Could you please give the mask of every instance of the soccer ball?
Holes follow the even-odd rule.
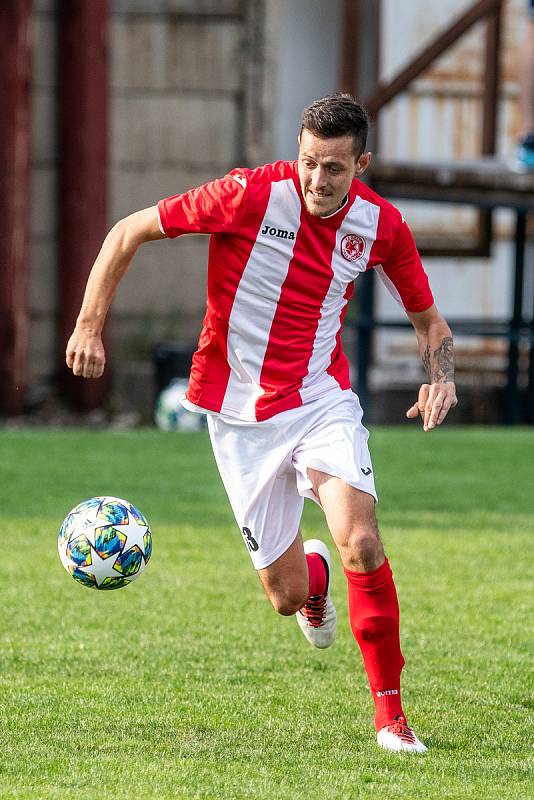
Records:
[[[161,391],[157,399],[155,411],[155,421],[158,428],[164,431],[187,431],[191,432],[200,430],[203,426],[204,419],[202,414],[190,411],[183,407],[180,401],[184,396],[188,386],[188,381],[184,379],[174,379],[166,388]]]
[[[71,510],[61,525],[58,538],[58,550],[62,564],[72,577],[85,586],[101,590],[117,589],[127,585],[138,578],[144,570],[152,552],[152,534],[146,518],[133,504],[119,498],[108,496],[99,496],[84,501]]]

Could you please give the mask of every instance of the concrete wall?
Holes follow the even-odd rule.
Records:
[[[162,3],[115,1],[111,27],[112,134],[111,139],[111,219],[115,221],[138,209],[156,204],[160,198],[177,194],[223,173],[244,159],[239,125],[242,113],[245,67],[242,51],[244,19],[240,2]],[[140,249],[117,294],[113,308],[111,353],[114,365],[115,403],[121,407],[140,400],[129,387],[150,381],[150,353],[156,341],[177,340],[193,346],[198,338],[204,307],[208,237],[189,236],[179,240],[153,243]]]
[[[112,0],[109,36],[111,138],[110,143],[109,226],[133,211],[156,204],[160,198],[176,194],[225,173],[229,168],[270,158],[270,116],[264,114],[269,102],[265,77],[268,51],[261,46],[270,18],[264,0]],[[114,405],[120,409],[144,403],[149,393],[146,383],[151,382],[151,351],[159,340],[175,340],[193,346],[197,340],[204,311],[208,237],[189,236],[175,242],[163,241],[142,247],[118,290],[111,312],[110,354],[114,378]],[[54,0],[36,0],[34,18],[35,61],[34,100],[34,168],[33,175],[30,381],[35,392],[53,377],[55,352],[57,193],[56,74],[56,21]],[[142,398],[132,396],[132,385],[140,386]]]

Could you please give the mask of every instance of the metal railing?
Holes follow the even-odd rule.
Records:
[[[493,156],[496,150],[498,101],[500,84],[500,62],[503,0],[478,0],[441,32],[403,68],[388,82],[378,80],[379,68],[378,58],[381,4],[379,0],[371,4],[361,0],[345,0],[344,11],[344,31],[341,82],[343,88],[358,96],[361,92],[361,78],[364,71],[362,63],[355,69],[354,61],[364,34],[373,52],[368,55],[368,72],[374,73],[377,81],[364,103],[371,117],[376,119],[382,108],[407,89],[418,78],[445,52],[476,24],[486,20],[486,29],[482,97],[482,121],[480,151],[482,156]],[[422,251],[424,255],[452,255],[468,257],[488,257],[492,235],[492,211],[481,209],[478,213],[477,236],[473,246],[425,247]],[[359,31],[357,48],[346,34],[346,30]]]

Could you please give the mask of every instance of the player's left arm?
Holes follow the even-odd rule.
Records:
[[[420,414],[423,421],[424,432],[431,430],[444,421],[450,409],[457,405],[456,387],[454,377],[454,354],[452,333],[447,323],[438,311],[434,303],[430,308],[421,312],[406,312],[416,332],[423,366],[428,376],[428,382],[421,385],[417,401],[407,410],[408,418],[415,418]]]

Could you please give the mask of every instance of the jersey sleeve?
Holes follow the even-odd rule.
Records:
[[[189,233],[230,233],[237,230],[246,209],[248,181],[244,170],[236,170],[222,178],[214,180],[184,193],[160,200],[158,204],[158,212],[161,230],[167,237],[172,238]]]
[[[427,310],[434,302],[427,275],[422,264],[412,233],[406,222],[403,219],[398,228],[388,255],[381,265],[376,268],[385,285],[397,301],[409,312],[421,312]]]

